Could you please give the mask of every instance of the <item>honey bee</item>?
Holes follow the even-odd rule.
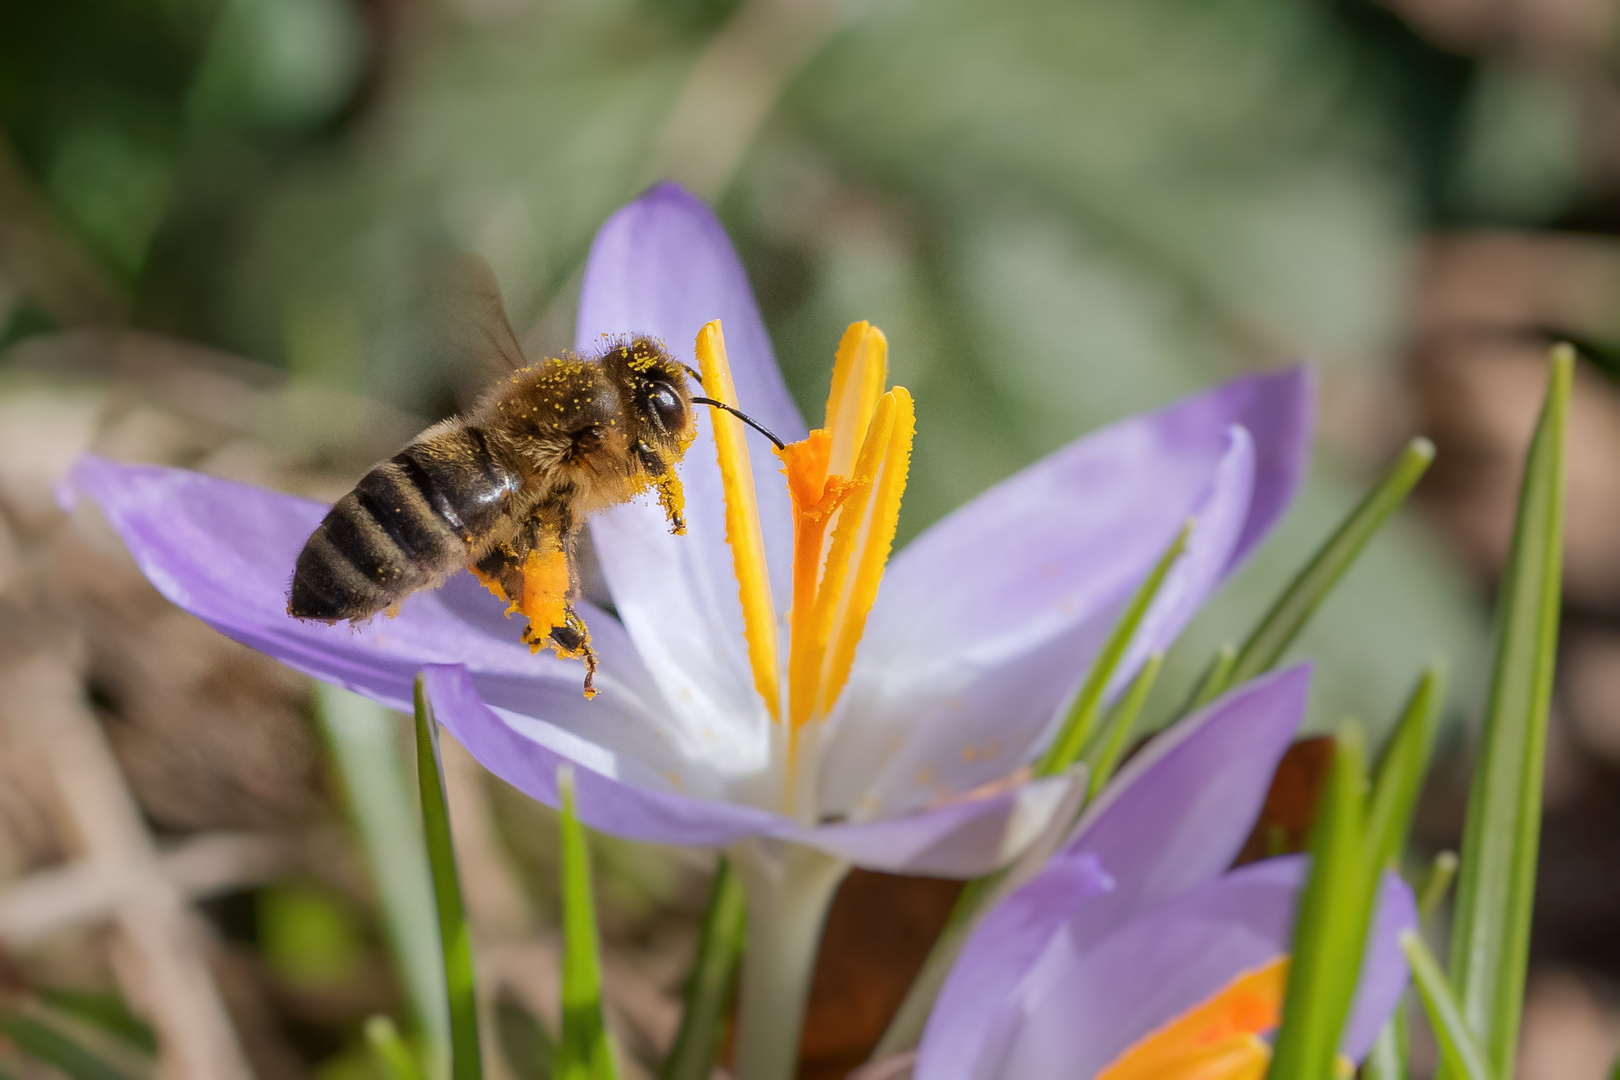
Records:
[[[296,562],[287,609],[292,617],[329,622],[363,620],[396,607],[409,594],[438,585],[464,566],[527,623],[520,636],[535,651],[549,646],[559,657],[584,660],[586,696],[591,698],[597,662],[587,627],[574,608],[580,587],[573,548],[586,516],[654,489],[674,534],[684,533],[682,489],[675,469],[696,434],[692,405],[729,406],[691,393],[686,378],[697,374],[672,358],[661,342],[642,335],[611,342],[596,356],[565,355],[528,362],[507,319],[492,273],[481,262],[463,267],[477,311],[477,348],[493,354],[511,370],[469,413],[432,426],[398,454],[376,466],[334,505],[307,541]]]

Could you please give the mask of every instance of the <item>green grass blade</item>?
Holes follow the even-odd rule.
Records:
[[[588,844],[576,813],[573,770],[566,765],[558,770],[557,786],[560,798],[560,859],[564,944],[561,990],[562,1006],[562,1028],[553,1074],[556,1080],[613,1080],[617,1075],[612,1049],[603,1020],[601,1002],[601,973]]]
[[[1232,672],[1237,658],[1237,647],[1228,641],[1219,647],[1196,685],[1192,694],[1177,716],[1185,716],[1197,710],[1216,698],[1230,685]]]
[[[1475,1037],[1450,984],[1432,954],[1417,935],[1409,931],[1401,937],[1401,945],[1411,967],[1414,981],[1442,1054],[1441,1073],[1465,1080],[1489,1080],[1494,1074],[1485,1052]]]
[[[1359,730],[1349,725],[1338,736],[1326,789],[1321,798],[1310,840],[1311,868],[1296,922],[1282,1022],[1269,1075],[1278,1078],[1333,1077],[1342,1030],[1350,1010],[1373,907],[1378,876],[1366,853],[1366,770],[1364,745]]]
[[[1364,1080],[1408,1080],[1408,1071],[1406,1065],[1409,1056],[1406,1021],[1404,1011],[1399,1008],[1380,1032],[1368,1057],[1362,1066],[1361,1075]]]
[[[419,674],[414,691],[417,765],[424,836],[435,896],[450,1022],[451,1080],[482,1080],[482,1067],[471,935],[467,922],[451,838],[450,818],[439,746],[439,731]]]
[[[1496,657],[1483,731],[1483,745],[1470,792],[1451,950],[1451,973],[1466,1020],[1479,1037],[1497,1074],[1507,1076],[1514,1064],[1523,994],[1540,827],[1544,753],[1560,612],[1566,423],[1573,370],[1574,352],[1564,345],[1554,350],[1545,404],[1528,454],[1511,551],[1501,588],[1496,623]]]
[[[364,1024],[363,1033],[374,1060],[387,1080],[423,1080],[422,1072],[414,1056],[391,1019],[386,1016],[376,1015],[369,1018]]]
[[[1439,853],[1435,856],[1417,891],[1417,900],[1420,919],[1425,925],[1432,919],[1449,891],[1457,873],[1459,862],[1457,853],[1447,850]]]
[[[24,1055],[55,1067],[72,1080],[127,1080],[122,1073],[57,1029],[23,1014],[7,1010],[0,1012],[0,1035],[11,1041]]]
[[[34,993],[41,1003],[56,1012],[75,1018],[112,1035],[124,1042],[149,1054],[155,1053],[157,1046],[156,1036],[151,1027],[131,1013],[121,998],[114,994],[46,988],[37,988]]]
[[[1087,763],[1090,774],[1087,802],[1095,798],[1116,770],[1126,748],[1131,730],[1141,712],[1163,666],[1164,653],[1154,653],[1150,655],[1125,695],[1113,709],[1088,754]]]
[[[410,1016],[425,1034],[433,1075],[443,1075],[449,1059],[449,1016],[444,996],[445,976],[434,907],[432,878],[414,804],[409,792],[394,712],[352,693],[320,682],[313,687],[316,712],[337,769],[346,807],[361,842],[382,912],[387,937],[409,1004]]]
[[[1428,667],[1411,697],[1380,761],[1367,820],[1369,853],[1375,867],[1394,866],[1405,850],[1412,817],[1428,768],[1445,694],[1446,680],[1443,667],[1435,663]]]
[[[683,1019],[675,1043],[660,1072],[661,1080],[708,1080],[720,1048],[720,1039],[745,939],[746,923],[746,898],[740,881],[727,860],[722,859],[716,869],[694,963],[683,992]]]
[[[1034,774],[1038,777],[1052,776],[1074,764],[1085,747],[1102,705],[1104,695],[1116,669],[1154,598],[1163,584],[1171,568],[1185,549],[1193,524],[1189,521],[1181,530],[1135,593],[1093,663],[1086,679],[1071,705],[1052,743],[1035,765]]]
[[[500,1047],[512,1080],[551,1080],[556,1052],[555,1044],[541,1022],[510,994],[503,994],[495,1004],[495,1016]]]
[[[1408,495],[1434,459],[1434,446],[1427,439],[1419,438],[1410,442],[1383,481],[1357,506],[1277,600],[1242,647],[1228,679],[1228,685],[1238,685],[1266,671],[1276,663],[1315,610],[1377,532]]]

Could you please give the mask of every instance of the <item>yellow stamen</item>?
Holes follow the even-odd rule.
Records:
[[[1279,1025],[1289,963],[1287,956],[1278,958],[1263,967],[1242,973],[1206,1000],[1137,1041],[1097,1075],[1097,1080],[1262,1080],[1272,1056],[1269,1046],[1259,1037]]]
[[[893,400],[893,419],[881,465],[872,486],[872,498],[859,531],[858,550],[853,560],[856,568],[850,587],[839,590],[843,594],[817,701],[818,714],[828,714],[845,685],[891,550],[898,521],[901,499],[906,485],[915,428],[914,403],[907,389],[896,386],[884,397]]]
[[[825,415],[825,427],[832,435],[829,474],[849,477],[884,388],[886,378],[887,342],[882,332],[864,321],[853,324],[847,329],[838,347]]]
[[[719,410],[711,410],[718,461],[723,480],[727,539],[732,551],[744,621],[744,629],[755,685],[774,719],[780,719],[777,630],[753,476],[742,422]],[[707,395],[734,407],[738,406],[719,320],[704,325],[696,340],[695,349]]]

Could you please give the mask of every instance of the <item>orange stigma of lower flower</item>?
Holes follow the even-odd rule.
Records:
[[[778,451],[793,507],[794,541],[786,711],[791,733],[828,714],[845,685],[893,543],[908,472],[915,425],[913,401],[903,386],[884,391],[888,345],[881,331],[862,321],[849,327],[838,346],[824,426]],[[719,414],[715,417],[717,449],[727,503],[727,531],[743,601],[745,629],[756,685],[777,719],[783,719],[777,668],[778,648],[750,465],[739,421]],[[719,323],[709,323],[699,335],[696,350],[709,394],[734,405]]]
[[[1097,1074],[1097,1080],[1263,1080],[1271,1059],[1271,1049],[1262,1037],[1279,1026],[1289,962],[1285,955],[1260,968],[1245,971],[1202,1002],[1143,1037]]]

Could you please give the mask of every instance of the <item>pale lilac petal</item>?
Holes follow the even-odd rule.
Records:
[[[679,471],[686,492],[687,535],[671,536],[662,511],[649,496],[594,517],[591,528],[615,605],[673,710],[692,723],[718,724],[717,739],[765,752],[765,709],[754,687],[744,644],[738,590],[724,528],[724,507],[708,409],[699,409],[698,434]],[[648,334],[661,338],[677,359],[694,365],[693,346],[698,330],[711,319],[721,319],[740,406],[787,440],[802,438],[806,429],[786,390],[740,261],[713,212],[700,200],[672,184],[660,184],[615,214],[597,234],[585,272],[575,341],[582,352],[599,348],[601,335]],[[792,528],[787,492],[768,442],[750,435],[767,557],[778,609],[785,613],[790,595]]]
[[[1242,972],[1259,968],[1288,953],[1295,913],[1308,866],[1302,857],[1257,863],[1199,886],[1087,948],[1070,935],[1057,933],[988,1027],[979,1062],[979,1076],[1040,1080],[1091,1076],[1143,1036],[1214,995]],[[1408,978],[1397,940],[1399,932],[1416,924],[1411,891],[1395,874],[1386,876],[1374,925],[1377,938],[1364,963],[1356,1008],[1374,1031],[1391,1015]],[[1368,1047],[1348,1038],[1341,1044],[1359,1060]],[[1088,901],[1070,919],[1070,925],[1084,916]]]
[[[825,738],[830,767],[822,771],[824,805],[860,815],[921,804],[995,777],[1028,757],[1136,587],[1188,518],[1201,517],[1205,535],[1179,570],[1176,594],[1162,600],[1118,676],[1126,680],[1148,651],[1165,648],[1237,559],[1270,526],[1294,491],[1303,468],[1310,420],[1308,372],[1300,370],[1242,379],[1153,414],[1126,420],[1078,441],[997,486],[930,529],[891,561],[845,696]],[[1233,431],[1236,424],[1255,424],[1247,451],[1235,449]],[[994,706],[995,693],[1017,687],[1015,704]],[[1247,471],[1236,459],[1247,453]]]
[[[1245,427],[1253,436],[1257,447],[1255,492],[1244,533],[1232,558],[1235,563],[1243,559],[1260,543],[1291,502],[1307,472],[1315,423],[1318,381],[1310,368],[1300,365],[1280,372],[1237,379],[1188,402]],[[1188,423],[1199,423],[1195,417],[1188,417]]]
[[[1066,777],[1053,777],[984,796],[961,800],[943,806],[863,823],[825,825],[784,834],[784,838],[817,848],[860,867],[892,873],[971,879],[993,871],[1009,863],[1041,832],[1073,783]]]
[[[469,673],[459,666],[438,665],[426,668],[423,680],[437,718],[480,763],[517,789],[547,805],[557,807],[556,772],[560,764],[576,765],[579,816],[587,825],[613,835],[648,842],[698,846],[720,846],[750,835],[771,834],[791,828],[792,823],[779,815],[745,805],[679,793],[671,779],[637,759],[614,752],[553,725],[509,709],[492,709],[481,700]],[[549,704],[543,700],[533,703],[537,710]]]
[[[1386,874],[1371,930],[1355,1002],[1340,1045],[1341,1051],[1358,1063],[1369,1054],[1378,1035],[1399,1006],[1410,981],[1410,971],[1400,944],[1402,933],[1419,928],[1419,914],[1414,894],[1392,872]]]
[[[88,457],[78,464],[68,486],[95,499],[142,569],[163,595],[233,638],[314,677],[351,689],[393,708],[410,711],[415,673],[428,664],[464,664],[485,701],[526,716],[538,715],[602,752],[637,761],[661,777],[675,778],[693,792],[723,797],[733,776],[749,771],[744,749],[721,742],[708,727],[681,725],[671,714],[623,627],[607,613],[581,605],[600,659],[595,700],[583,699],[583,665],[532,652],[519,639],[520,624],[504,618],[504,606],[466,574],[457,574],[441,589],[408,597],[395,619],[379,618],[358,628],[304,622],[285,614],[287,589],[296,555],[326,509],[318,503],[172,468],[118,464]]]
[[[410,709],[412,679],[426,663],[463,663],[476,674],[581,686],[583,665],[532,652],[519,640],[520,624],[504,618],[504,606],[466,574],[455,575],[443,588],[408,597],[396,618],[379,617],[359,627],[293,620],[285,611],[295,557],[328,508],[319,503],[183,470],[85,457],[78,462],[63,492],[92,498],[128,547],[141,570],[165,597],[229,635],[298,669],[397,708]],[[623,628],[603,612],[583,610],[604,668],[596,683],[608,693],[652,704],[658,693]]]
[[[974,929],[952,969],[931,1012],[918,1053],[916,1080],[977,1080],[989,1037],[1005,1022],[1001,1011],[1067,919],[1113,887],[1113,883],[1094,856],[1059,855],[1053,858],[1035,879],[996,905]]]
[[[1129,761],[1084,815],[1064,850],[1069,855],[1094,854],[1115,881],[1115,888],[1088,908],[1084,922],[1070,929],[1081,948],[1177,894],[1217,876],[1231,864],[1251,830],[1278,765],[1305,715],[1311,666],[1302,665],[1247,682],[1158,737]]]

